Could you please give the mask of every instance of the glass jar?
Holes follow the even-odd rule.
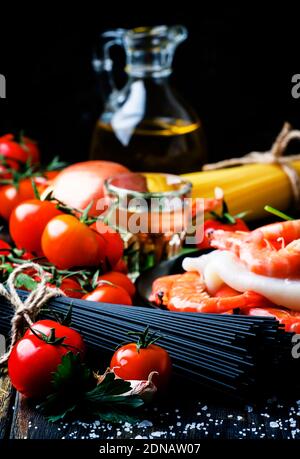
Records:
[[[106,221],[120,232],[125,245],[125,255],[130,274],[134,278],[142,271],[154,265],[179,253],[182,247],[188,225],[188,220],[190,216],[190,207],[191,203],[190,196],[192,187],[191,183],[175,175],[154,173],[127,173],[112,177],[105,182],[105,191],[109,201],[109,210],[105,217]]]
[[[187,38],[187,29],[182,26],[161,26],[152,28],[142,27],[131,30],[118,29],[114,31],[105,32],[104,36],[109,39],[104,48],[104,59],[97,62],[98,69],[108,73],[111,86],[111,91],[107,99],[104,110],[96,125],[92,141],[90,158],[116,161],[126,166],[133,171],[150,171],[180,173],[200,170],[206,159],[206,148],[202,124],[191,107],[176,94],[169,84],[169,77],[172,72],[172,67],[173,56],[177,46]],[[112,73],[113,64],[110,55],[110,48],[116,44],[124,47],[126,55],[128,81],[124,88],[118,90],[114,85]]]

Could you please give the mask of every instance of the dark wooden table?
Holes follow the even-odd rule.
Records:
[[[65,423],[61,422],[54,424],[50,423],[30,405],[30,403],[18,395],[11,387],[8,377],[0,377],[0,439],[121,439],[185,439],[189,440],[210,439],[300,439],[300,392],[289,401],[284,401],[271,399],[255,404],[233,400],[224,395],[210,394],[202,387],[191,388],[179,384],[171,390],[169,396],[164,398],[144,409],[139,423],[132,425],[126,423],[115,425],[111,425],[98,420],[90,423],[84,422]]]
[[[226,396],[219,395],[207,397],[206,391],[200,387],[196,390],[191,391],[193,398],[189,397],[184,386],[177,386],[168,397],[144,409],[139,423],[132,425],[126,423],[115,425],[111,425],[97,420],[90,423],[80,422],[51,424],[47,421],[24,399],[18,396],[11,387],[7,377],[1,377],[0,382],[0,438],[13,439],[124,439],[128,438],[153,439],[183,439],[196,440],[205,438],[232,439],[300,439],[300,400],[295,399],[287,403],[273,400],[261,403],[257,406],[243,402],[228,400]]]

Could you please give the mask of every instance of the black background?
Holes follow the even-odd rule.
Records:
[[[210,160],[241,155],[251,150],[262,150],[267,149],[286,119],[300,129],[300,99],[294,100],[291,95],[292,75],[300,72],[300,29],[297,10],[288,3],[262,11],[262,6],[203,6],[201,2],[186,2],[177,7],[171,1],[167,12],[166,2],[143,3],[138,9],[133,3],[98,4],[85,2],[80,9],[73,5],[63,12],[63,7],[41,8],[29,14],[28,9],[21,11],[16,4],[14,12],[2,13],[0,33],[0,73],[5,75],[7,82],[7,100],[0,99],[0,134],[23,128],[30,135],[39,140],[46,160],[56,154],[71,161],[87,158],[91,132],[102,107],[98,81],[91,66],[92,55],[99,42],[100,33],[109,28],[182,23],[188,27],[189,39],[178,48],[174,62],[174,74],[171,82],[193,106],[203,121],[208,139]]]

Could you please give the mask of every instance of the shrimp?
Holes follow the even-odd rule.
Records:
[[[285,222],[277,223],[261,227],[249,233],[230,232],[218,230],[213,233],[211,243],[212,247],[218,248],[224,250],[229,250],[235,254],[246,266],[250,271],[264,276],[280,278],[299,277],[300,273],[300,220],[294,220]]]
[[[278,239],[282,240],[286,245],[295,240],[300,238],[300,219],[282,222],[279,222],[263,226],[251,232],[253,236],[258,232],[262,232],[265,239],[273,243],[278,241]]]
[[[169,295],[170,290],[173,284],[181,275],[179,274],[177,275],[170,275],[161,277],[157,279],[153,282],[151,296],[150,294],[149,301],[150,301],[154,303],[158,306],[166,306],[168,305]]]
[[[209,254],[200,256],[199,258],[185,258],[183,262],[183,268],[188,271],[197,271],[202,275],[205,282],[206,288],[212,296],[216,296],[217,293],[224,284],[240,292],[244,292],[250,290],[260,294],[274,305],[285,307],[292,310],[300,311],[300,281],[295,279],[286,279],[263,276],[250,272],[247,268],[232,252],[224,250],[222,251],[215,250]]]
[[[203,278],[196,272],[187,272],[181,275],[169,276],[162,277],[156,280],[153,286],[154,299],[158,292],[163,292],[164,303],[167,308],[172,311],[212,313],[225,313],[237,308],[242,309],[252,307],[258,307],[266,304],[266,300],[259,294],[248,291],[241,293],[229,288],[225,289],[224,292],[216,293],[216,296],[210,296],[206,289]]]

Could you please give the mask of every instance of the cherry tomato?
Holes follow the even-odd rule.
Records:
[[[132,281],[125,274],[118,272],[112,271],[99,276],[98,281],[105,280],[103,281],[108,281],[125,289],[132,298],[135,294],[136,289]]]
[[[93,205],[89,212],[89,216],[98,216],[102,211],[97,211],[97,201],[104,196],[104,181],[111,176],[117,175],[121,173],[128,172],[128,169],[117,163],[106,161],[87,161],[69,166],[59,173],[53,183],[54,191],[53,189],[54,197],[71,207],[79,209],[85,209],[93,200]]]
[[[31,162],[31,164],[36,164],[40,162],[40,154],[39,149],[36,143],[31,139],[27,137],[21,136],[19,140],[11,134],[6,134],[0,138],[0,155],[4,157],[9,167],[14,169],[19,170],[20,166],[20,163],[26,163],[29,159]]]
[[[20,181],[17,187],[13,185],[5,185],[0,187],[0,214],[5,220],[9,220],[11,213],[16,206],[22,202],[26,200],[32,199],[35,197],[34,192],[31,181],[32,180],[26,179]]]
[[[55,207],[57,206],[53,202],[47,201],[41,201],[37,199],[25,201],[15,207],[11,214],[9,222],[9,228],[10,234],[17,247],[33,253],[39,256],[43,256],[43,253],[41,245],[41,237],[45,228],[45,227],[50,220],[55,217],[63,213]]]
[[[210,244],[211,236],[214,231],[221,229],[227,231],[249,231],[249,229],[245,222],[241,219],[235,219],[235,224],[226,223],[222,223],[221,221],[209,219],[204,222],[204,227],[203,238],[201,242],[197,244],[198,248],[203,249],[207,249],[211,247]]]
[[[68,269],[72,267],[91,266],[98,266],[103,262],[105,253],[105,243],[103,238],[98,233],[83,223],[75,217],[71,215],[59,215],[48,222],[42,234],[42,248],[43,252],[49,261],[54,264],[57,268],[64,269]]]
[[[36,257],[31,253],[26,251],[22,254],[21,258],[24,260],[32,260]]]
[[[105,224],[99,220],[90,227],[95,229],[101,236],[105,242],[106,251],[105,254],[105,260],[107,265],[107,269],[110,270],[119,262],[123,255],[124,249],[124,244],[120,235],[117,231]]]
[[[62,344],[49,344],[42,339],[34,335],[32,331],[28,329],[23,338],[18,341],[14,347],[8,361],[8,372],[13,386],[26,397],[35,398],[41,397],[47,395],[51,390],[51,383],[53,375],[61,361],[62,358],[67,352],[78,353],[83,357],[85,352],[85,346],[82,338],[78,332],[51,320],[44,320],[34,323],[32,327],[38,335],[40,332],[50,337],[51,333],[51,329],[55,329],[55,338],[65,338]]]
[[[116,285],[111,285],[103,283],[103,284],[98,286],[95,290],[87,294],[82,297],[83,300],[98,302],[104,303],[124,305],[132,305],[132,301],[127,291],[123,287]]]
[[[21,140],[21,144],[20,144],[27,154],[27,160],[29,160],[30,158],[31,164],[39,164],[40,162],[40,151],[37,142],[25,136],[22,136]]]
[[[84,357],[85,351],[85,345],[83,339],[79,333],[73,329],[53,320],[47,319],[36,321],[25,333],[23,337],[31,336],[35,336],[31,329],[41,332],[50,337],[51,329],[55,328],[55,334],[56,338],[60,338],[65,337],[64,343],[70,350],[74,349],[74,352],[79,353]]]
[[[0,186],[0,214],[4,219],[8,220],[12,211],[17,205],[26,200],[33,199],[35,198],[35,196],[31,181],[31,179],[21,179],[16,186],[12,184]],[[39,193],[42,193],[47,187],[51,178],[52,174],[57,175],[58,171],[53,171],[49,172],[46,172],[45,176],[37,176],[33,178],[34,181],[37,186]],[[48,173],[50,178],[48,180]]]
[[[295,311],[290,311],[290,310],[273,307],[269,307],[267,308],[251,308],[244,311],[243,310],[243,314],[247,315],[256,316],[260,316],[275,317],[280,323],[284,325],[286,331],[291,332],[300,333],[300,313]]]
[[[210,242],[212,233],[216,230],[233,231],[244,231],[248,232],[249,230],[248,226],[242,218],[248,212],[245,212],[235,216],[232,216],[229,211],[227,204],[224,198],[223,190],[218,188],[215,191],[215,198],[207,200],[207,211],[211,216],[213,218],[208,219],[204,222],[203,235],[203,239],[197,244],[198,248],[203,249],[207,249],[211,247]],[[222,206],[221,210],[218,214],[215,210],[216,206],[219,207],[220,205]]]
[[[59,277],[57,280],[53,278],[51,274],[46,272],[46,276],[50,279],[47,283],[47,287],[56,287],[63,291],[67,297],[72,298],[76,298],[80,299],[85,294],[80,284],[75,277],[71,277],[60,279]],[[27,269],[22,271],[29,276],[37,283],[41,282],[40,276],[36,274],[35,270],[31,269]],[[19,287],[23,290],[30,290],[25,286],[27,285],[23,285]],[[18,266],[17,264],[14,266]]]
[[[117,263],[117,264],[113,266],[113,271],[120,272],[124,274],[128,274],[128,267],[126,263],[123,259],[120,259]]]
[[[67,297],[72,298],[76,298],[81,299],[84,294],[80,284],[76,279],[70,277],[68,278],[63,279],[60,285],[56,285],[64,292]]]
[[[147,380],[149,375],[153,370],[159,373],[153,377],[153,381],[155,385],[161,388],[165,388],[170,378],[172,365],[170,357],[167,351],[161,347],[155,344],[148,344],[146,343],[144,347],[138,343],[129,343],[119,348],[114,354],[110,364],[110,368],[113,369],[116,375],[126,380]]]

